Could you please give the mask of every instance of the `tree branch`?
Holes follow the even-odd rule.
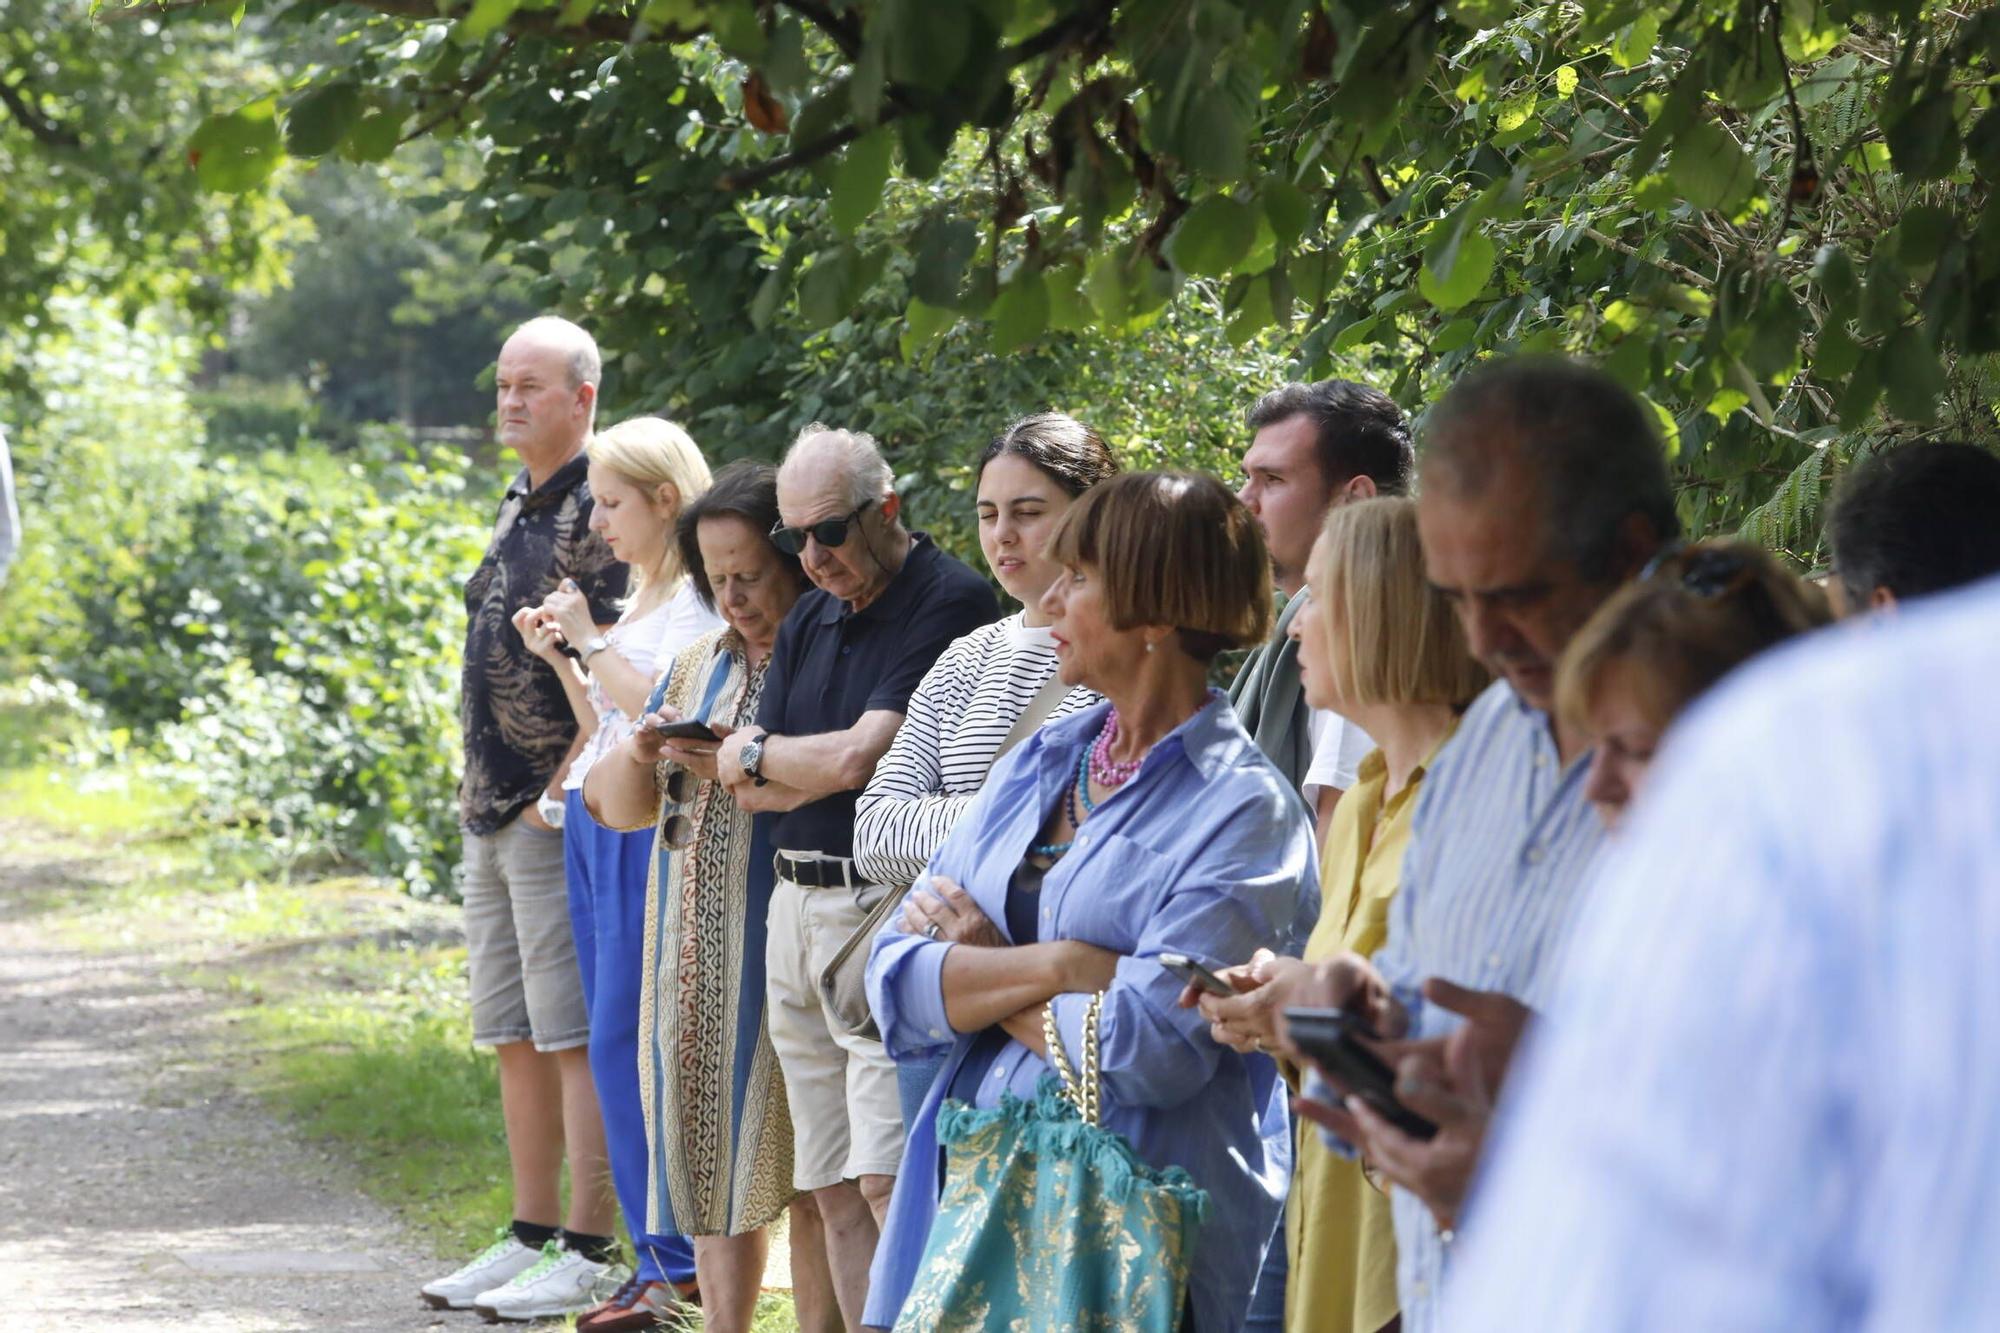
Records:
[[[441,111],[422,121],[398,140],[398,144],[409,143],[430,133],[462,110],[471,100],[494,76],[505,59],[514,50],[518,37],[510,32],[482,66],[464,79],[443,91],[458,93]]]
[[[826,34],[849,61],[858,60],[863,37],[860,25],[849,16],[836,14],[826,5],[810,0],[780,0],[784,7],[793,11]]]
[[[716,187],[725,192],[739,191],[761,183],[788,170],[807,165],[836,151],[857,139],[870,128],[851,123],[793,150],[740,170],[725,173],[717,178]],[[899,106],[891,106],[884,109],[877,121],[878,126],[890,123],[904,113]]]
[[[1713,282],[1691,269],[1672,261],[1648,256],[1635,247],[1591,227],[1585,227],[1582,234],[1604,247],[1654,266],[1692,286],[1706,290],[1714,288]]]
[[[22,94],[21,86],[0,82],[0,105],[4,105],[18,123],[38,141],[50,148],[74,149],[80,146],[80,140],[74,132],[51,121],[28,102]]]

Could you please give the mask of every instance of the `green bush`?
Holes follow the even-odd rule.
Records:
[[[465,494],[470,464],[450,448],[419,449],[391,432],[366,435],[357,450],[336,455],[312,443],[246,457],[205,453],[183,396],[163,376],[145,396],[110,393],[108,376],[65,376],[61,363],[48,372],[61,385],[21,430],[26,550],[7,591],[9,614],[0,620],[0,663],[70,683],[106,716],[99,752],[125,731],[192,781],[203,819],[263,843],[288,862],[307,856],[362,865],[425,892],[448,890],[456,854],[457,668],[463,637],[462,581],[481,555],[486,513]],[[89,365],[106,350],[87,339],[69,353]],[[143,448],[135,444],[134,415],[151,423]]]
[[[264,381],[229,375],[213,387],[190,392],[189,403],[202,420],[209,449],[254,453],[275,446],[296,446],[316,436],[326,438],[333,423],[322,413],[320,403],[297,381]]]

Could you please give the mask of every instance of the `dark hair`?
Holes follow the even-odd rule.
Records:
[[[1853,470],[1839,490],[1827,525],[1833,565],[1851,599],[1865,599],[1879,586],[1901,599],[1954,588],[2000,571],[2000,457],[1966,442],[1934,442],[1905,445],[1876,455]]]
[[[1336,487],[1362,474],[1372,478],[1378,495],[1404,495],[1410,493],[1415,456],[1407,423],[1397,404],[1383,392],[1353,381],[1329,378],[1315,383],[1288,383],[1261,396],[1248,412],[1247,424],[1252,432],[1302,414],[1312,419],[1315,430],[1315,454],[1324,482]]]
[[[712,611],[717,607],[698,543],[698,526],[704,518],[738,518],[750,525],[761,537],[779,523],[775,467],[746,459],[726,464],[714,473],[708,490],[684,505],[674,527],[682,562],[703,605]],[[799,556],[786,553],[772,545],[784,569],[802,588],[807,581]]]
[[[1269,560],[1260,527],[1243,503],[1215,478],[1198,473],[1145,471],[1121,474],[1086,492],[1060,517],[1048,540],[1048,555],[1065,566],[1088,565],[1103,577],[1107,615],[1114,629],[1161,623],[1176,628],[1180,647],[1198,661],[1207,662],[1223,650],[1260,642],[1269,631],[1273,612],[1269,590]]]
[[[1573,563],[1584,578],[1595,581],[1611,577],[1621,526],[1635,513],[1650,521],[1660,542],[1676,537],[1680,527],[1663,450],[1651,410],[1606,373],[1566,357],[1530,356],[1486,363],[1456,380],[1425,420],[1424,479],[1465,495],[1479,495],[1491,484],[1503,460],[1526,466],[1538,491],[1551,551]]]
[[[1119,471],[1117,460],[1095,430],[1064,413],[1051,411],[1028,415],[1015,420],[985,446],[976,461],[975,476],[982,476],[987,464],[1000,456],[1009,454],[1021,457],[1043,471],[1073,498]]]

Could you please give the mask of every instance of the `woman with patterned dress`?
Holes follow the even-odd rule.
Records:
[[[616,827],[654,826],[653,866],[647,893],[638,1072],[649,1150],[647,1205],[649,1229],[693,1236],[705,1330],[738,1333],[750,1326],[767,1251],[766,1227],[791,1205],[795,1297],[802,1330],[839,1327],[829,1275],[801,1265],[822,1254],[816,1213],[792,1190],[792,1125],[779,1068],[765,1024],[765,930],[773,879],[772,849],[750,814],[738,808],[714,777],[715,742],[664,739],[655,727],[684,719],[702,721],[720,737],[754,720],[778,629],[806,582],[796,557],[780,554],[765,534],[778,522],[774,470],[746,461],[719,470],[709,491],[683,511],[676,535],[692,580],[727,623],[678,652],[657,682],[638,731],[590,774],[584,797],[597,818]]]

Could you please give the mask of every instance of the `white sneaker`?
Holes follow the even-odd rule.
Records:
[[[439,1309],[469,1309],[481,1293],[505,1284],[518,1274],[534,1265],[540,1256],[540,1251],[519,1241],[509,1227],[498,1229],[495,1242],[454,1272],[421,1288],[422,1297],[431,1307]]]
[[[489,1322],[538,1320],[585,1312],[598,1304],[601,1284],[617,1285],[630,1274],[621,1264],[595,1262],[551,1239],[543,1248],[539,1259],[504,1283],[475,1297],[472,1308]]]

